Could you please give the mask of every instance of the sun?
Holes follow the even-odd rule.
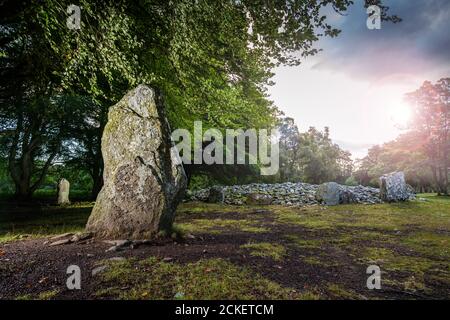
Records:
[[[389,107],[389,114],[390,118],[394,123],[395,125],[404,126],[405,126],[410,122],[412,114],[411,109],[405,102],[401,101],[400,102],[396,102],[391,104]]]

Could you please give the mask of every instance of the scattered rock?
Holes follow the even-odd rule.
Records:
[[[180,160],[171,140],[171,131],[166,116],[161,96],[153,89],[144,85],[140,85],[124,96],[117,104],[110,108],[108,116],[108,121],[103,133],[102,142],[102,153],[104,161],[104,185],[98,196],[87,224],[86,230],[100,237],[126,237],[130,239],[150,239],[158,234],[161,229],[166,230],[171,228],[174,218],[175,210],[184,193],[187,180]]]
[[[93,234],[90,232],[81,232],[72,236],[71,241],[72,242],[77,242],[86,240],[92,238]]]
[[[152,244],[152,240],[133,240],[132,243],[133,246],[136,247],[142,245],[147,245]]]
[[[68,239],[64,239],[53,242],[48,245],[50,246],[55,246],[67,244],[71,243],[71,239],[67,238]]]
[[[65,234],[61,234],[50,238],[50,240],[57,240],[65,238],[71,237],[75,234],[71,233],[63,233]]]
[[[171,257],[166,257],[161,260],[164,262],[169,262],[173,261],[173,258]]]
[[[122,257],[112,257],[107,260],[109,261],[114,261],[112,262],[123,261],[127,259],[123,257]]]
[[[254,193],[249,193],[246,199],[246,204],[253,205],[268,205],[272,203],[273,199],[270,195],[266,194]]]
[[[106,269],[107,271],[108,266],[105,265],[97,267],[92,270],[92,276],[96,276],[96,275],[105,271]]]
[[[113,246],[104,251],[107,253],[110,252],[115,252],[119,250],[119,247],[115,246]]]
[[[115,246],[122,247],[129,245],[132,243],[130,240],[105,240],[104,242],[108,244],[111,244]]]

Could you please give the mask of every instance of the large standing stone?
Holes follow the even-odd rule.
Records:
[[[164,108],[160,95],[150,88],[144,85],[140,85],[135,89],[131,91],[109,110],[108,119],[102,138],[102,151],[104,162],[104,185],[98,196],[91,215],[88,221],[86,229],[97,236],[110,238],[149,239],[161,230],[167,230],[171,228],[174,218],[175,210],[183,195],[186,185],[186,177],[179,156],[172,148],[170,128],[165,115]]]
[[[380,196],[381,200],[388,202],[392,202],[405,201],[409,199],[415,197],[408,186],[405,181],[404,172],[394,172],[392,173],[386,174],[380,177]]]
[[[58,196],[57,201],[58,205],[66,205],[70,204],[69,195],[70,189],[70,185],[69,181],[63,178],[58,182],[57,190],[58,194]]]

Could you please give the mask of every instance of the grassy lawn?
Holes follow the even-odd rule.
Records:
[[[122,261],[112,262],[98,258],[94,265],[105,264],[109,267],[95,279],[95,290],[89,293],[88,298],[148,299],[327,299],[430,298],[435,299],[450,298],[450,198],[419,194],[421,199],[407,203],[367,205],[346,205],[331,207],[314,206],[301,208],[274,206],[229,206],[199,203],[186,203],[179,206],[175,227],[185,236],[181,244],[171,242],[146,248]],[[38,214],[11,212],[0,215],[0,242],[13,244],[18,240],[43,237],[64,232],[82,230],[92,207],[92,203],[78,203],[65,208],[47,207]],[[374,263],[382,269],[382,291],[372,291],[366,288],[366,268]],[[48,288],[32,295],[22,294],[17,298],[57,298],[60,290]]]
[[[19,239],[32,238],[39,238],[69,232],[75,232],[83,230],[94,204],[90,202],[79,202],[66,207],[50,206],[51,205],[37,207],[23,208],[6,208],[0,212],[0,243]]]

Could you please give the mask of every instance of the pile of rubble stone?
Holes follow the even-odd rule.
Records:
[[[333,205],[354,203],[367,204],[373,204],[385,202],[404,201],[414,198],[414,192],[404,181],[403,173],[397,173],[382,176],[382,190],[376,188],[359,185],[360,186],[347,186],[338,184],[334,182],[330,182],[319,185],[304,183],[292,183],[292,182],[273,184],[268,184],[256,183],[244,185],[222,186],[215,186],[189,193],[186,200],[195,201],[200,201],[214,203],[222,203],[235,205],[252,204],[301,205],[299,206],[319,204]]]

